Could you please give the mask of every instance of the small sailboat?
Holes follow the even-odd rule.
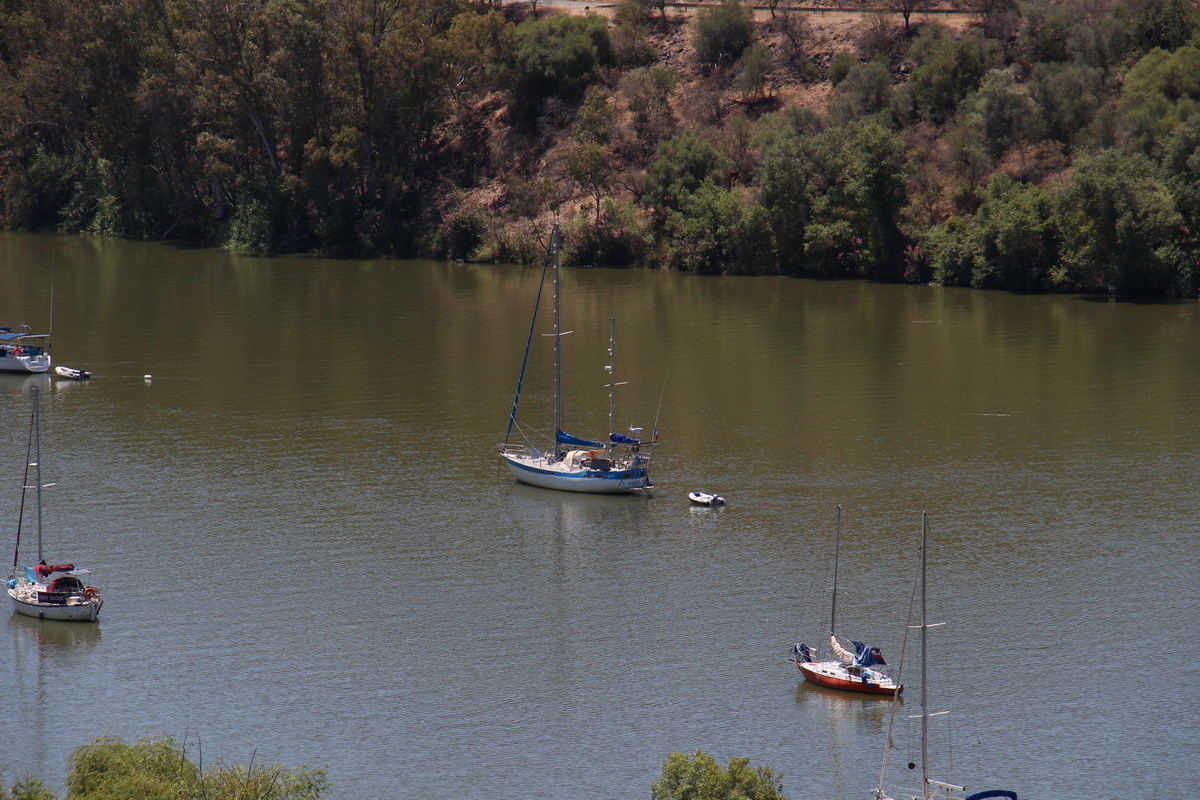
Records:
[[[95,621],[103,604],[99,589],[89,584],[90,570],[78,569],[72,564],[47,564],[44,558],[42,540],[41,489],[54,484],[42,485],[40,465],[40,433],[39,390],[34,388],[34,398],[18,522],[13,565],[7,581],[8,592],[17,613],[42,619],[73,621]],[[19,571],[22,525],[28,490],[34,488],[36,495],[37,529],[37,564],[25,566]],[[30,468],[34,473],[34,481],[30,483]]]
[[[609,363],[604,367],[608,375],[609,401],[609,434],[606,441],[579,438],[563,430],[561,397],[562,337],[571,332],[561,330],[560,300],[559,228],[555,223],[544,266],[542,283],[552,257],[554,269],[553,286],[554,305],[553,333],[555,348],[554,395],[554,432],[548,453],[540,450],[527,440],[525,444],[510,442],[517,419],[517,410],[541,297],[540,286],[504,443],[500,447],[500,457],[509,467],[515,479],[520,482],[549,489],[590,493],[628,494],[644,491],[652,486],[649,471],[652,450],[657,440],[657,430],[653,441],[644,441],[639,437],[619,433],[614,430],[615,389],[618,384],[615,378],[615,320],[610,320]],[[630,433],[640,434],[641,428],[631,428]]]
[[[835,632],[836,620],[838,569],[842,505],[837,507],[837,520],[835,528],[835,548],[833,594],[831,611],[830,644],[834,659],[820,660],[811,648],[803,642],[794,643],[790,659],[807,680],[828,688],[863,693],[898,697],[904,688],[877,667],[887,665],[878,647],[873,647],[858,641],[850,640],[855,651],[850,651],[839,642]]]
[[[965,800],[989,800],[993,798],[1003,798],[1007,800],[1018,800],[1016,793],[1010,790],[984,790],[965,795],[965,787],[929,778],[928,765],[928,722],[931,717],[943,715],[949,712],[930,713],[928,699],[928,677],[927,630],[945,623],[928,623],[926,609],[927,544],[929,527],[928,512],[923,511],[919,571],[920,601],[920,625],[914,626],[920,630],[919,636],[921,657],[920,728],[920,751],[921,789],[900,791],[890,795],[884,791],[883,786],[886,774],[888,752],[892,745],[891,722],[889,723],[878,787],[873,792],[875,800],[951,800],[958,798]],[[917,764],[909,763],[909,769],[915,769]]]

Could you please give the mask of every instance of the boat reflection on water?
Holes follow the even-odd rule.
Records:
[[[894,707],[898,710],[903,707],[904,698],[862,693],[852,693],[823,687],[806,680],[800,680],[795,689],[796,706],[802,720],[821,720],[821,728],[808,731],[806,738],[810,746],[828,748],[829,769],[827,776],[837,785],[845,788],[847,796],[856,796],[852,789],[866,777],[878,771],[871,762],[886,731],[889,715]]]
[[[42,620],[22,615],[12,614],[9,619],[10,630],[12,631],[13,647],[20,659],[24,651],[35,650],[40,659],[54,654],[78,650],[85,652],[95,646],[101,636],[101,625],[79,625],[69,622],[50,620]]]
[[[19,395],[29,393],[33,387],[47,388],[53,382],[49,373],[44,373],[25,375],[0,372],[0,393]]]
[[[800,680],[796,687],[795,693],[797,704],[810,709],[814,706],[819,706],[836,722],[839,717],[843,719],[875,720],[881,722],[885,721],[889,712],[889,702],[896,702],[903,706],[904,696],[896,697],[862,693],[849,694],[842,691],[821,686],[806,680]]]

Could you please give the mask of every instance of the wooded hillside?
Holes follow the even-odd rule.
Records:
[[[1157,297],[1195,297],[1200,281],[1200,15],[1195,0],[971,0],[968,8],[885,0],[882,8],[841,11],[725,3],[684,8],[648,0],[591,8],[451,0],[1,0],[0,25],[0,223],[12,229],[53,229],[134,238],[195,240],[247,251],[416,256],[492,261],[536,259],[552,217],[564,223],[567,263],[652,266],[698,272],[870,278],[1029,291],[1086,291]]]

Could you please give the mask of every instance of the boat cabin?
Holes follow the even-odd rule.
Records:
[[[58,575],[43,587],[36,579],[36,573],[32,567],[26,567],[26,573],[30,582],[36,584],[37,602],[54,605],[67,605],[72,599],[88,597],[89,593],[86,581],[91,572],[87,569],[75,569]]]
[[[0,358],[17,358],[24,357],[35,359],[43,355],[48,345],[48,334],[14,333],[9,326],[0,326]]]

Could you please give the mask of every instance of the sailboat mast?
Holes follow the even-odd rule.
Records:
[[[833,583],[833,595],[831,607],[831,620],[830,633],[832,637],[835,632],[836,608],[840,543],[840,530],[843,507],[839,504],[837,507],[837,511],[835,531],[835,557]]]
[[[922,533],[920,555],[920,605],[921,617],[920,638],[921,660],[921,755],[922,777],[922,798],[929,799],[929,784],[927,760],[928,734],[928,721],[929,717],[927,687],[927,648],[926,583],[926,546],[928,526],[928,512],[922,511]]]
[[[33,390],[34,402],[35,459],[35,473],[37,520],[37,554],[39,564],[43,559],[42,530],[42,501],[41,497],[42,483],[40,471],[40,394],[36,386]]]
[[[610,343],[609,348],[610,362],[608,367],[609,377],[609,426],[608,448],[611,453],[613,449],[611,434],[616,431],[614,426],[615,394],[615,318],[610,318]]]
[[[559,435],[562,429],[561,418],[561,353],[560,296],[559,230],[559,225],[555,223],[553,228],[554,274],[554,326],[555,348],[555,404],[554,427],[554,446],[555,460],[561,460],[562,455],[559,444]]]

